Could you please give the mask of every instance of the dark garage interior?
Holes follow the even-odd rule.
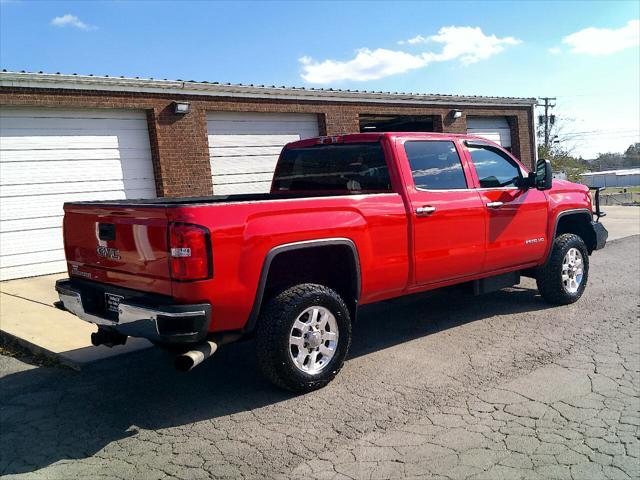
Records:
[[[360,132],[364,133],[371,132],[411,132],[415,131],[424,132],[434,132],[434,120],[432,116],[396,115],[360,115],[359,117]]]

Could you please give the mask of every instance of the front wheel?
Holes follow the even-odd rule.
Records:
[[[258,364],[264,376],[274,384],[285,389],[298,392],[308,392],[325,386],[336,376],[343,364],[351,342],[351,324],[348,308],[342,299],[335,291],[322,285],[310,284],[300,284],[284,291],[269,301],[258,323],[256,344]]]
[[[546,264],[539,268],[537,275],[537,286],[542,296],[547,302],[560,305],[572,304],[581,297],[586,287],[589,270],[589,259],[587,247],[584,242],[579,236],[572,234],[563,234],[555,239],[550,256]]]

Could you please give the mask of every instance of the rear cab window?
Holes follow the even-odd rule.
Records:
[[[392,191],[389,171],[381,144],[371,142],[323,145],[285,149],[282,153],[275,172],[272,187],[272,192],[314,191],[352,193],[383,193]]]

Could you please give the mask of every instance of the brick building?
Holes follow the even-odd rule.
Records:
[[[0,72],[0,280],[64,271],[60,226],[63,201],[164,196],[192,196],[267,191],[279,151],[284,143],[305,137],[364,131],[400,131],[471,132],[494,140],[508,148],[528,166],[535,162],[534,99],[413,94],[237,85],[201,82],[69,75]],[[180,108],[188,108],[188,113],[179,113]]]

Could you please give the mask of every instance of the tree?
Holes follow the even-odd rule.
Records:
[[[581,158],[576,158],[572,153],[572,148],[568,136],[562,133],[565,127],[566,119],[562,119],[556,116],[553,123],[550,124],[550,136],[551,142],[547,148],[544,144],[544,126],[539,124],[537,129],[538,145],[538,158],[548,159],[551,162],[552,168],[555,172],[565,172],[569,180],[579,182],[581,179],[580,174],[589,171],[590,167],[589,163]]]
[[[632,168],[640,167],[640,143],[634,143],[627,148],[624,154],[620,153],[600,153],[593,162],[594,168],[599,171]]]
[[[634,143],[628,147],[624,154],[625,158],[625,166],[632,167],[640,167],[640,143]]]
[[[590,164],[581,158],[576,158],[556,144],[547,148],[543,145],[538,146],[538,158],[548,159],[551,163],[554,172],[565,172],[569,180],[577,182],[581,181],[580,174],[584,173],[590,170]]]

